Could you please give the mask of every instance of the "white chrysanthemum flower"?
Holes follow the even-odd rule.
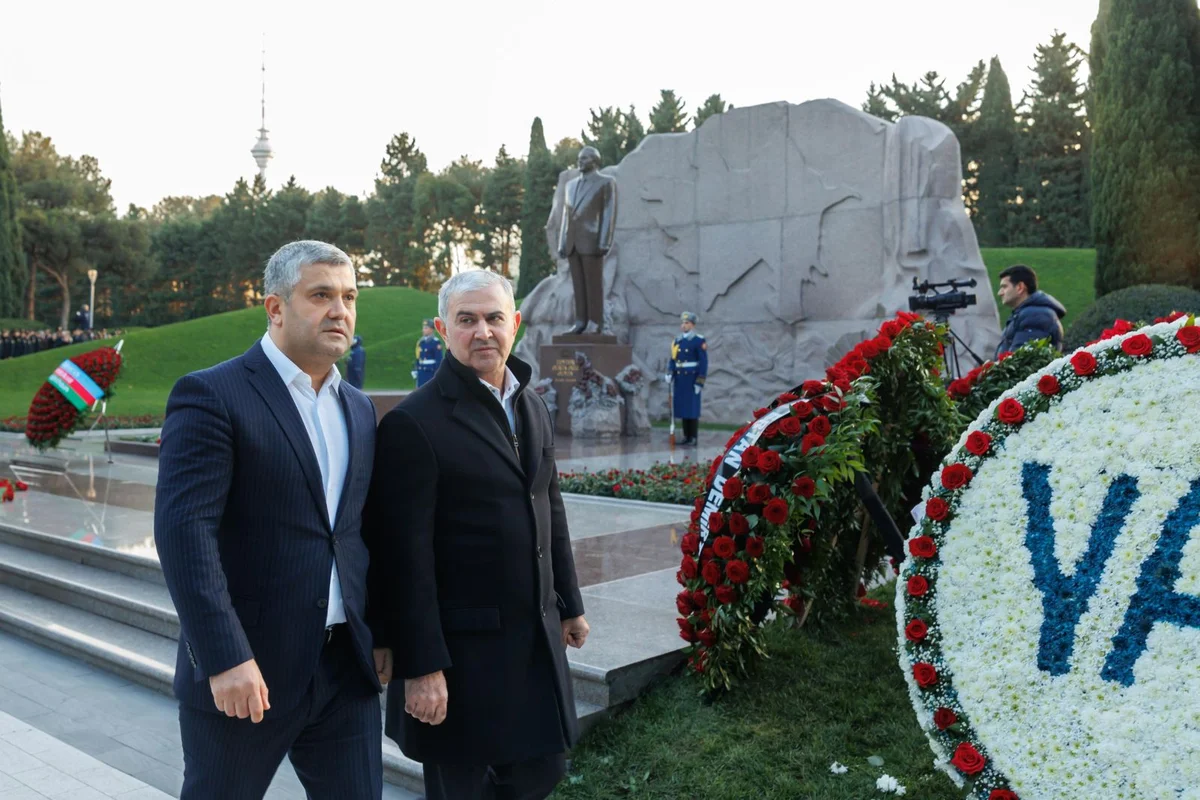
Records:
[[[830,772],[835,775],[842,775],[848,773],[848,767],[836,761],[829,766]]]

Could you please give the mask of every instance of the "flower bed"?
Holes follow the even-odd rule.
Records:
[[[1067,798],[1106,800],[1192,796],[1200,782],[1194,747],[1200,736],[1200,673],[1194,656],[1200,641],[1200,537],[1190,538],[1200,521],[1200,424],[1185,397],[1200,387],[1200,328],[1191,317],[1139,329],[1115,325],[1108,338],[1054,362],[1004,393],[964,433],[925,495],[925,519],[912,539],[896,592],[900,658],[914,707],[941,766],[977,800],[1033,800]]]
[[[686,461],[678,464],[656,463],[648,470],[620,470],[614,469],[598,472],[585,471],[559,473],[559,487],[562,492],[673,504],[689,505],[702,485],[707,465],[700,465],[693,461]]]

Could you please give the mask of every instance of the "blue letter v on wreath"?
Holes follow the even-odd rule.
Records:
[[[1182,627],[1200,627],[1200,597],[1175,592],[1174,587],[1181,575],[1180,564],[1191,532],[1200,522],[1200,479],[1191,483],[1189,493],[1183,497],[1164,523],[1161,535],[1151,556],[1143,563],[1136,585],[1136,590],[1119,631],[1113,639],[1113,648],[1107,656],[1101,676],[1129,687],[1134,683],[1134,665],[1146,649],[1150,631],[1157,622],[1166,622]]]
[[[1026,462],[1022,467],[1022,491],[1028,506],[1028,524],[1025,539],[1034,570],[1034,582],[1043,597],[1043,614],[1038,653],[1038,668],[1053,675],[1063,675],[1069,671],[1078,623],[1096,589],[1115,544],[1116,539],[1140,493],[1135,479],[1127,475],[1118,476],[1109,487],[1099,516],[1092,528],[1085,552],[1070,579],[1064,576],[1055,555],[1054,521],[1050,511],[1052,493],[1049,483],[1050,466]]]

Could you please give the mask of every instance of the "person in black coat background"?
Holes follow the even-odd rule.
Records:
[[[397,679],[389,686],[385,731],[409,757],[424,764],[427,799],[545,798],[564,774],[564,754],[579,736],[565,646],[582,647],[588,633],[558,481],[551,418],[541,398],[527,389],[532,369],[510,353],[520,320],[507,279],[483,270],[457,274],[440,290],[437,328],[450,349],[433,380],[413,393],[381,420],[364,532],[371,555],[368,618],[378,645],[392,648]]]
[[[365,364],[366,358],[361,336],[355,335],[349,354],[346,379],[354,388],[362,390],[365,380]]]

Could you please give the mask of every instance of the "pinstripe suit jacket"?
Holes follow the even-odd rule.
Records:
[[[269,689],[272,715],[283,714],[298,703],[310,683],[322,650],[331,567],[336,558],[346,615],[365,680],[380,692],[371,654],[372,639],[364,621],[368,555],[361,536],[362,509],[370,483],[374,457],[375,417],[371,400],[343,380],[338,391],[349,435],[349,463],[336,519],[331,527],[318,464],[304,425],[286,386],[257,341],[244,355],[179,379],[170,394],[163,428],[155,509],[155,541],[166,580],[182,627],[173,689],[181,702],[197,709],[216,711],[207,679],[254,657]]]

